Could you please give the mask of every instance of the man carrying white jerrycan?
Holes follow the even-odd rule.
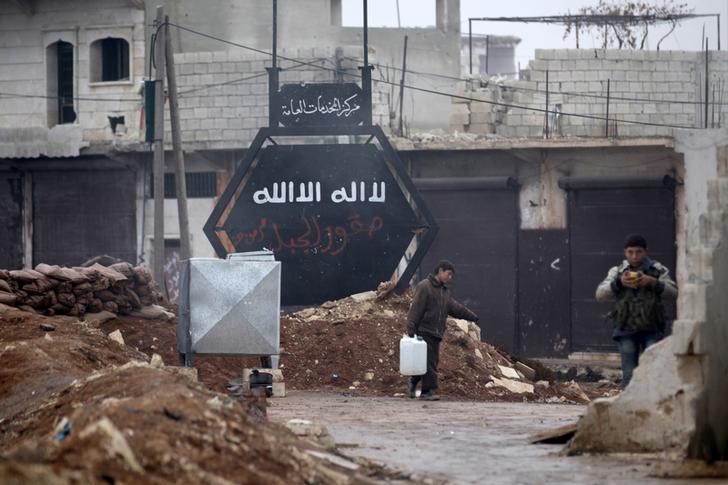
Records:
[[[415,286],[415,295],[407,316],[407,334],[412,339],[416,334],[423,339],[427,345],[427,369],[425,374],[413,376],[408,379],[408,398],[415,398],[417,383],[422,382],[420,400],[440,400],[433,392],[438,388],[438,378],[437,371],[439,359],[439,348],[446,329],[446,322],[448,315],[453,317],[478,322],[478,316],[466,307],[455,300],[451,297],[448,285],[454,277],[455,269],[451,261],[443,260],[434,268],[434,272]]]

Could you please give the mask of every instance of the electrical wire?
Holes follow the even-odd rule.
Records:
[[[696,129],[691,126],[647,122],[613,117],[607,118],[597,115],[584,114],[550,110],[549,109],[533,107],[480,99],[419,87],[404,83],[403,87],[415,91],[473,102],[477,102],[514,109],[521,109],[540,113],[551,114],[603,121],[612,122],[671,128],[688,129]],[[174,24],[170,22],[169,25],[176,27],[188,32],[227,44],[271,56],[274,55],[272,53],[234,42],[215,36]],[[358,78],[360,75],[343,72],[338,69],[323,66],[313,65],[312,67]],[[378,82],[395,86],[400,86],[400,83],[386,80],[372,80]],[[283,56],[277,56],[282,59],[298,63],[311,65],[311,63],[303,63],[297,60]]]

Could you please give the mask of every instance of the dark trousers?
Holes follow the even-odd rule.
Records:
[[[439,361],[439,350],[441,339],[427,335],[423,335],[421,336],[427,345],[427,373],[422,376],[412,376],[411,379],[415,387],[421,380],[422,384],[422,394],[438,388],[438,380],[437,369]]]
[[[648,347],[659,341],[663,338],[663,334],[659,332],[639,332],[634,334],[616,337],[619,349],[623,374],[621,387],[625,388],[632,378],[634,369],[638,366],[640,354]]]

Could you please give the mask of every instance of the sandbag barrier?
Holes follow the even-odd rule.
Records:
[[[153,280],[148,269],[141,266],[135,267],[127,262],[118,262],[107,267],[97,263],[89,267],[75,267],[71,268],[41,263],[33,269],[11,270],[0,269],[0,303],[40,314],[80,316],[105,310],[117,314],[129,314],[134,310],[149,305],[163,303],[165,298],[157,282]]]

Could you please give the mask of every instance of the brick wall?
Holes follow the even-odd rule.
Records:
[[[182,140],[186,149],[226,149],[247,147],[259,129],[268,125],[268,80],[266,68],[272,64],[268,55],[239,51],[224,52],[204,52],[176,54],[175,59],[178,84]],[[307,64],[302,66],[279,57],[279,64],[283,70],[280,75],[280,84],[292,83],[334,82],[337,55],[333,48],[281,50],[279,56],[295,59]],[[373,121],[385,127],[388,122],[389,87],[373,82]],[[361,56],[361,49],[353,47],[338,53],[346,74],[344,81],[359,82],[358,64],[349,58]],[[169,118],[166,114],[167,130],[169,130]],[[170,141],[169,131],[165,136]]]
[[[560,50],[537,50],[535,59],[523,73],[521,81],[510,81],[475,89],[469,88],[458,94],[480,100],[544,110],[546,106],[546,71],[549,76],[549,110],[563,113],[549,117],[549,127],[551,136],[606,136],[607,86],[609,80],[609,102],[610,136],[672,136],[673,128],[665,125],[699,128],[704,126],[705,52],[596,50],[592,49],[564,49]],[[451,129],[467,132],[498,135],[506,137],[540,137],[544,136],[545,118],[544,112],[459,99],[451,120]],[[722,114],[722,126],[728,124],[728,53],[711,51],[709,55],[709,126],[717,124]],[[720,98],[719,86],[725,94]],[[584,116],[568,116],[567,112]],[[714,90],[716,105],[712,105]]]

